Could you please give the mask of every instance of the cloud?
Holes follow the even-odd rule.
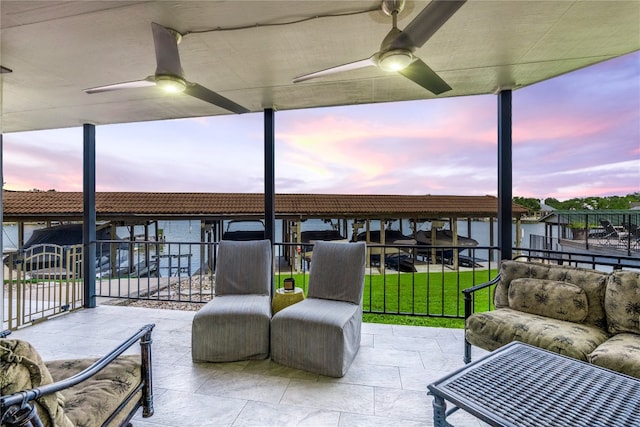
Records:
[[[497,194],[497,99],[492,95],[276,112],[275,120],[276,191],[298,193],[455,194]],[[622,195],[638,191],[640,172],[640,52],[631,54],[518,90],[513,92],[513,194],[528,197],[555,197],[559,199],[592,195]],[[154,122],[101,126],[96,129],[97,191],[172,191],[261,192],[264,188],[263,114],[256,113]],[[53,189],[64,191],[82,191],[82,128],[4,134],[4,179],[9,189]]]

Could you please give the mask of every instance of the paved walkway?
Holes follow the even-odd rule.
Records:
[[[153,417],[144,420],[137,414],[133,425],[142,427],[169,426],[422,426],[432,426],[432,398],[427,393],[427,384],[462,366],[463,330],[375,324],[363,324],[361,348],[347,375],[339,380],[284,367],[268,360],[230,363],[192,363],[190,354],[191,324],[194,312],[102,305],[94,309],[77,311],[15,332],[10,337],[28,340],[37,348],[45,360],[103,356],[146,323],[156,323],[153,335],[153,384],[156,410]],[[453,425],[478,427],[484,424],[462,411],[458,411],[449,418]],[[474,360],[485,352],[474,347]]]

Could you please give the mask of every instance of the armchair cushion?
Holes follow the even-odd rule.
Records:
[[[271,252],[271,244],[269,240],[246,241],[238,241],[222,240],[219,245],[215,277],[215,295],[230,295],[247,294],[270,295],[272,257]]]
[[[0,339],[0,395],[3,396],[54,383],[52,377],[37,351],[28,342],[20,340]],[[43,396],[35,400],[35,406],[41,421],[45,427],[72,427],[73,425],[64,412],[64,398],[62,394],[57,393]]]
[[[582,323],[588,314],[588,303],[585,291],[577,286],[566,282],[529,278],[521,278],[512,281],[508,291],[509,307],[516,310],[571,322]]]
[[[196,362],[223,362],[252,359],[266,359],[269,354],[269,335],[271,316],[271,304],[269,295],[225,295],[217,296],[195,314],[192,324],[192,359]]]
[[[333,242],[317,241],[314,246],[314,254],[308,283],[318,283],[322,286],[309,286],[308,297],[350,302],[354,304],[361,304],[362,300],[364,277],[365,272],[363,251],[354,250],[354,245],[366,246],[365,242],[351,243],[343,243],[337,244]],[[317,254],[321,252],[321,257]]]

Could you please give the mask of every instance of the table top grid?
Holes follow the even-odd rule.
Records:
[[[449,401],[473,408],[495,420],[499,425],[548,426],[640,425],[640,381],[623,375],[553,353],[519,343],[514,343],[465,368],[431,385],[430,390],[438,392]]]

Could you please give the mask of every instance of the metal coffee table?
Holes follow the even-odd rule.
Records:
[[[515,341],[427,386],[434,397],[434,426],[452,426],[446,420],[447,415],[460,408],[493,426],[548,426],[553,427],[640,426],[640,380]],[[445,400],[453,403],[456,407],[447,413]]]

